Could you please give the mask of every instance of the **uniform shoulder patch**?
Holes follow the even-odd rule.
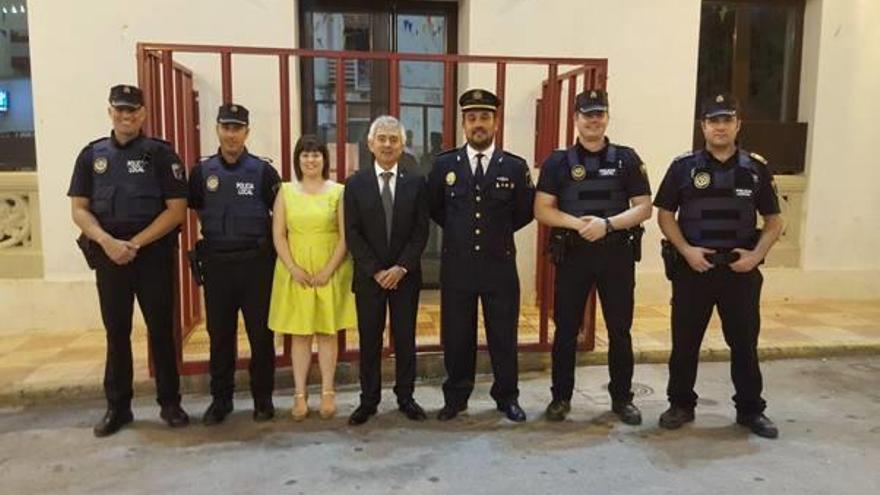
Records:
[[[762,156],[756,153],[750,151],[749,155],[751,158],[765,165],[769,164],[768,163],[766,159]]]

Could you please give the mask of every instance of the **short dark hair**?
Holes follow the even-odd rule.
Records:
[[[322,175],[324,179],[329,179],[330,167],[329,152],[326,144],[320,138],[315,135],[303,135],[297,140],[293,153],[293,166],[295,175],[298,180],[302,180],[303,175],[300,163],[300,153],[307,152],[317,151],[321,153],[323,158],[323,162]]]

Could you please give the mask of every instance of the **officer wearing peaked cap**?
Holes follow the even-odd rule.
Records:
[[[663,256],[672,285],[672,350],[669,361],[670,374],[667,392],[671,407],[660,416],[660,427],[675,429],[693,420],[698,396],[694,391],[701,342],[713,310],[717,306],[725,339],[731,351],[731,374],[736,392],[733,398],[737,412],[736,421],[761,436],[771,438],[778,436],[778,429],[764,414],[766,404],[762,396],[763,382],[758,360],[757,344],[760,327],[759,301],[763,277],[758,267],[781,233],[783,225],[773,179],[763,158],[738,147],[736,139],[741,123],[737,102],[731,95],[717,94],[707,99],[702,106],[702,130],[706,142],[705,149],[683,155],[672,161],[653,204],[658,207],[658,222],[664,234]],[[760,231],[755,228],[758,212],[763,216],[764,226]]]
[[[543,164],[535,205],[535,215],[539,222],[552,227],[550,249],[556,268],[554,303],[555,330],[552,355],[552,400],[546,410],[547,420],[562,421],[570,410],[570,402],[573,394],[577,336],[582,324],[586,300],[593,285],[597,288],[608,332],[608,364],[610,379],[608,389],[612,402],[612,410],[626,424],[640,424],[642,415],[633,403],[631,390],[634,362],[630,332],[634,309],[635,263],[640,257],[641,224],[651,216],[650,188],[644,165],[634,149],[610,142],[605,133],[609,120],[607,92],[598,89],[583,92],[576,97],[574,122],[578,135],[576,143],[568,149],[553,152]]]
[[[216,131],[220,145],[217,153],[193,167],[189,187],[189,205],[198,212],[203,238],[197,245],[192,262],[198,263],[204,279],[207,328],[210,338],[210,362],[212,402],[204,414],[203,421],[207,426],[222,422],[232,410],[238,321],[238,311],[242,311],[251,351],[249,370],[251,392],[254,403],[254,421],[267,421],[274,416],[273,395],[275,366],[274,336],[268,327],[268,315],[275,257],[271,236],[271,214],[276,194],[281,182],[277,171],[265,160],[249,153],[245,145],[249,132],[249,112],[244,106],[229,102],[218,108]]]
[[[95,436],[101,437],[113,434],[132,420],[132,353],[130,340],[134,299],[138,301],[146,323],[155,372],[157,399],[161,407],[161,418],[172,427],[185,426],[189,418],[180,406],[179,381],[173,332],[173,297],[175,256],[179,226],[186,215],[186,181],[179,157],[167,142],[144,136],[141,129],[146,116],[142,91],[133,85],[116,85],[110,89],[108,114],[114,128],[109,136],[91,142],[79,153],[68,191],[72,201],[72,217],[82,233],[78,242],[90,267],[95,269],[98,294],[106,333],[107,349],[104,384],[108,408],[103,418],[94,428]]]
[[[463,147],[439,154],[427,179],[432,218],[444,230],[441,263],[441,334],[447,378],[443,385],[445,404],[437,416],[441,420],[449,420],[465,409],[474,386],[476,358],[478,300],[482,305],[489,351],[495,380],[490,392],[499,409],[512,421],[524,421],[526,417],[518,402],[517,328],[520,298],[514,233],[533,220],[534,189],[526,160],[496,147],[494,138],[498,123],[496,112],[501,103],[495,94],[482,89],[471,89],[460,96],[462,125],[467,141]]]

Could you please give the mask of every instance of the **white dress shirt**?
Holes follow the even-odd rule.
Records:
[[[387,172],[378,163],[374,162],[374,166],[376,177],[378,184],[380,195],[384,186],[385,181],[381,174]],[[393,167],[387,171],[393,174],[389,180],[389,186],[393,200],[395,196],[396,179],[398,168],[398,164],[395,163]]]
[[[473,149],[469,143],[466,147],[466,150],[471,168],[472,174],[476,175],[477,159],[477,154],[482,154],[483,156],[481,162],[482,163],[484,176],[488,173],[489,166],[495,147],[493,142],[487,149],[480,151]]]

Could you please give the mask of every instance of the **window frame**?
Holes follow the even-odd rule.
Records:
[[[732,93],[739,101],[742,107],[746,107],[749,100],[748,89],[750,74],[750,26],[749,17],[745,15],[740,15],[744,8],[751,6],[762,6],[795,7],[795,35],[791,55],[793,60],[784,76],[790,83],[790,90],[785,96],[781,106],[785,109],[784,115],[773,121],[780,122],[797,122],[798,118],[803,45],[805,0],[702,0],[701,5],[701,15],[703,6],[710,4],[735,4],[737,9],[733,36],[734,40],[730,87]],[[760,120],[750,119],[748,114],[744,114],[744,120]],[[698,101],[695,108],[699,109],[702,102]],[[696,94],[700,94],[699,87]],[[698,65],[698,75],[700,69]]]

